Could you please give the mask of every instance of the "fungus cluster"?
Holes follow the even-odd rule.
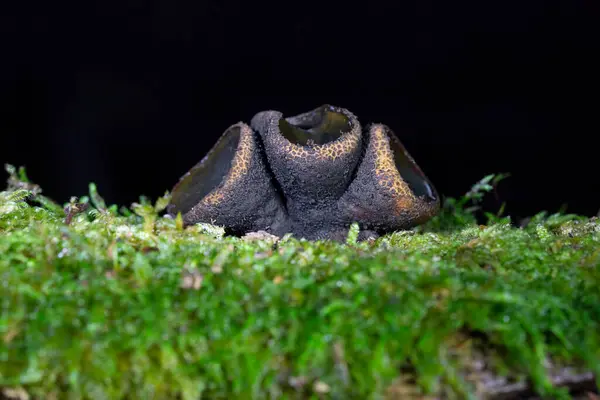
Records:
[[[324,105],[309,112],[287,118],[279,111],[264,111],[255,115],[249,124],[240,122],[229,127],[203,159],[181,178],[172,191],[172,199],[167,211],[172,215],[181,214],[186,225],[205,222],[221,225],[230,233],[239,235],[255,231],[264,231],[279,236],[290,233],[299,238],[343,240],[353,222],[360,224],[362,238],[410,228],[426,221],[439,211],[439,198],[434,187],[389,127],[383,124],[375,123],[362,127],[357,118],[345,108]]]

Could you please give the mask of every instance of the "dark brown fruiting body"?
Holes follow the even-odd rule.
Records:
[[[272,111],[261,112],[253,118],[251,126],[260,133],[264,146],[266,157],[276,180],[281,188],[285,199],[292,232],[307,238],[313,239],[330,237],[333,229],[341,230],[342,236],[348,230],[337,222],[336,204],[347,188],[361,156],[362,150],[361,129],[357,118],[346,110],[332,107],[322,107],[310,112],[285,120],[280,112]],[[315,144],[305,145],[302,136],[314,137]],[[288,131],[295,129],[294,136]],[[308,130],[299,130],[298,125]]]
[[[388,127],[381,124],[373,124],[364,133],[357,118],[346,109],[325,105],[309,112],[285,119],[278,111],[264,111],[255,115],[250,126],[240,123],[229,128],[202,161],[186,174],[174,188],[171,204],[167,210],[172,216],[181,211],[186,224],[206,222],[225,226],[231,233],[242,234],[252,231],[263,230],[278,236],[288,233],[311,240],[323,239],[344,240],[351,222],[358,222],[364,232],[361,239],[396,230],[406,229],[424,222],[436,214],[439,208],[439,200],[436,190]]]
[[[249,126],[240,122],[228,128],[208,154],[195,166],[181,178],[178,184],[173,188],[171,202],[166,211],[174,216],[181,211],[185,225],[204,222],[224,226],[230,233],[241,234],[252,231],[275,229],[279,231],[285,231],[287,227],[278,225],[286,222],[284,206],[271,180],[271,175],[264,161],[257,136]]]
[[[439,197],[435,189],[390,129],[383,124],[373,124],[368,131],[368,145],[355,178],[338,203],[340,212],[347,225],[353,221],[360,221],[362,227],[381,233],[409,228],[427,221],[439,211]]]

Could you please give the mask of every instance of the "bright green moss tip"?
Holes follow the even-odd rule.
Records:
[[[472,208],[499,178],[486,177],[461,199],[446,199],[442,213],[425,226],[367,241],[358,241],[358,226],[351,227],[346,243],[310,242],[288,236],[279,239],[260,234],[242,238],[226,237],[222,228],[201,224],[184,229],[180,220],[162,217],[169,193],[153,202],[143,197],[129,208],[106,205],[92,183],[88,197],[74,198],[64,207],[43,196],[40,187],[28,181],[24,171],[9,167],[9,189],[0,192],[0,397],[28,394],[39,399],[200,399],[326,398],[339,399],[420,398],[426,394],[443,398],[493,398],[500,388],[515,387],[530,391],[553,398],[569,398],[566,388],[554,385],[556,376],[573,376],[593,385],[600,373],[600,225],[597,219],[572,215],[539,213],[523,227],[513,226],[509,218],[487,213],[487,224],[478,226]]]

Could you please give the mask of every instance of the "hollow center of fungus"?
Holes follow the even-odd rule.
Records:
[[[390,140],[390,147],[394,154],[394,161],[399,173],[417,197],[422,197],[427,201],[432,202],[437,200],[437,196],[435,190],[423,173],[415,163],[410,160],[406,150],[399,140],[392,134],[387,133]]]
[[[221,183],[230,169],[240,140],[241,130],[239,126],[234,126],[225,132],[212,150],[208,153],[204,159],[190,170],[182,179],[173,191],[173,203],[179,206],[177,210],[183,214],[187,212]]]
[[[323,108],[311,113],[285,119],[280,119],[279,124],[279,128],[282,135],[289,141],[295,144],[306,146],[307,145],[322,145],[334,141],[347,132],[351,131],[351,124],[349,118],[340,113]]]

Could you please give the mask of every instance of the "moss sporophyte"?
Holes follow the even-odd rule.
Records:
[[[487,175],[460,199],[445,198],[437,214],[421,225],[364,240],[361,219],[349,224],[341,240],[307,240],[288,233],[281,236],[259,231],[232,235],[224,226],[190,222],[179,212],[174,217],[165,212],[172,199],[169,192],[154,201],[144,197],[129,207],[106,204],[93,183],[88,194],[60,205],[43,195],[42,188],[29,181],[24,170],[8,166],[8,186],[0,195],[0,397],[48,399],[295,399],[299,398],[372,399],[552,398],[597,397],[600,356],[600,222],[595,218],[559,213],[540,212],[521,224],[500,213],[481,213],[481,200],[505,176]]]

